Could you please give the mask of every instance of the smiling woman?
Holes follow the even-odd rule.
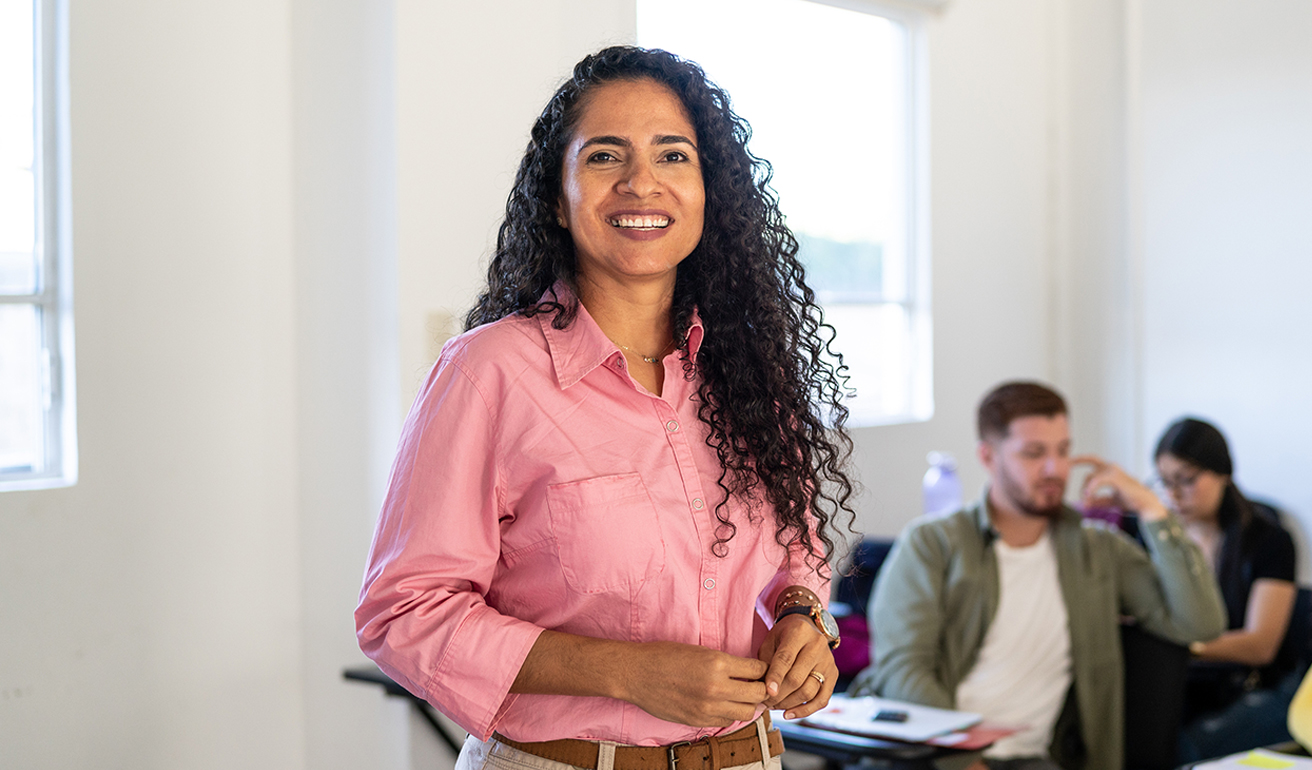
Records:
[[[829,337],[796,258],[798,246],[766,185],[768,168],[746,151],[748,128],[697,66],[662,51],[617,46],[585,58],[540,114],[516,178],[483,294],[467,318],[467,332],[448,343],[407,420],[356,617],[361,647],[393,678],[435,705],[471,733],[459,767],[510,766],[530,755],[535,766],[617,768],[678,760],[681,769],[746,766],[778,768],[782,744],[763,712],[776,707],[793,719],[824,707],[836,682],[834,627],[824,605],[836,517],[852,518],[840,376],[824,353]]]
[[[694,128],[674,92],[652,80],[610,83],[593,91],[565,156],[559,223],[571,233],[575,252],[579,297],[603,326],[615,329],[615,340],[630,358],[629,363],[660,364],[657,355],[633,357],[632,350],[668,352],[673,346],[667,308],[674,286],[676,268],[700,242],[703,228],[704,188]],[[641,318],[623,309],[604,319],[610,305],[637,302],[654,307],[637,293],[656,290],[657,318]],[[630,371],[653,392],[660,393],[663,368],[638,367]]]
[[[701,167],[692,124],[674,92],[653,80],[615,82],[596,88],[591,94],[564,161],[559,224],[569,230],[574,244],[579,298],[625,354],[632,376],[656,395],[662,392],[664,369],[660,359],[674,347],[669,310],[677,265],[692,252],[702,237],[704,196]],[[635,304],[655,313],[632,313]],[[657,351],[651,355],[640,354],[638,350]]]

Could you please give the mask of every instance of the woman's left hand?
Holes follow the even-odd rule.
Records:
[[[785,718],[792,719],[807,716],[826,706],[836,684],[838,672],[828,641],[809,618],[794,614],[780,619],[767,634],[758,652],[758,658],[769,665],[765,678],[768,696],[765,705],[771,709],[785,709]]]

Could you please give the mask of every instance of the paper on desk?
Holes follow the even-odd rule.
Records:
[[[852,698],[839,694],[834,694],[825,709],[801,720],[803,724],[842,732],[914,742],[922,742],[937,736],[964,729],[979,722],[982,718],[979,714],[946,710],[869,696]],[[873,716],[884,710],[905,712],[909,717],[903,722],[873,720]]]
[[[1312,770],[1312,757],[1301,757],[1277,753],[1262,749],[1255,749],[1250,751],[1242,752],[1217,760],[1199,763],[1193,767],[1197,770]]]

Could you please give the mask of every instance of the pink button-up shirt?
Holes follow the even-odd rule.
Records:
[[[526,656],[542,629],[635,642],[674,640],[755,658],[779,589],[801,583],[826,596],[825,581],[806,566],[797,547],[790,553],[776,543],[768,507],[751,521],[741,500],[729,499],[727,511],[737,528],[724,556],[714,555],[720,466],[697,414],[697,380],[688,381],[677,353],[665,357],[664,393],[657,397],[632,380],[620,351],[581,306],[576,321],[564,331],[551,327],[552,315],[511,316],[448,341],[406,421],[368,563],[356,619],[360,647],[390,676],[484,740],[495,730],[517,741],[539,741],[571,737],[656,746],[730,730],[699,730],[659,719],[630,704],[605,698],[508,693]],[[688,347],[694,356],[705,330],[695,323]]]

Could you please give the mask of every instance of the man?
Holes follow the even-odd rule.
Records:
[[[985,763],[993,770],[1027,770],[1060,767],[1088,770],[1120,770],[1123,751],[1123,670],[1119,642],[1120,617],[1132,616],[1145,630],[1181,644],[1214,638],[1226,627],[1223,603],[1202,555],[1154,493],[1117,467],[1092,456],[1071,457],[1066,404],[1060,395],[1037,383],[1015,382],[1000,385],[985,397],[978,409],[978,456],[990,479],[980,503],[945,517],[916,521],[904,531],[881,572],[870,607],[875,663],[859,675],[849,692],[981,713],[991,722],[1025,727],[985,751]],[[1092,469],[1083,489],[1083,503],[1137,511],[1149,553],[1119,532],[1085,521],[1062,502],[1071,466],[1084,464]]]

